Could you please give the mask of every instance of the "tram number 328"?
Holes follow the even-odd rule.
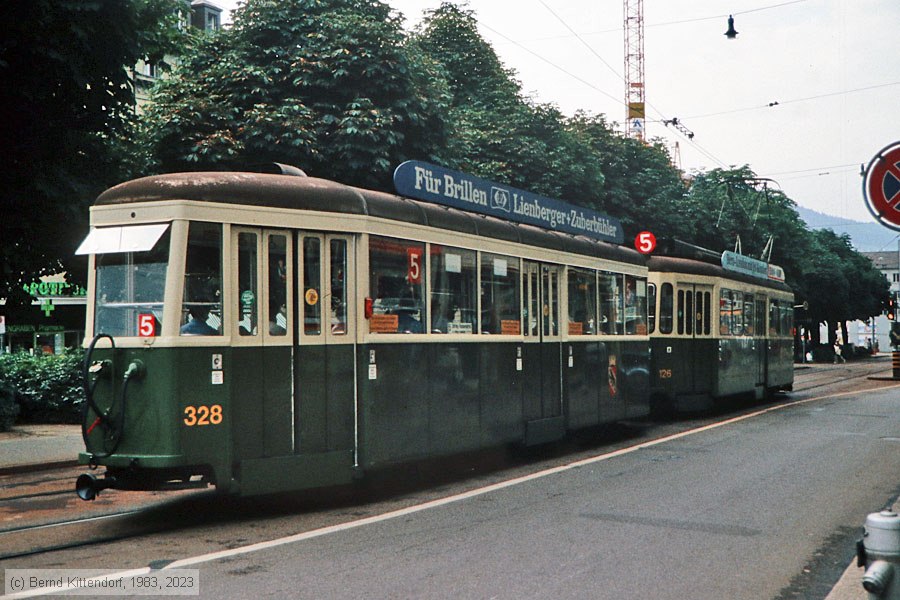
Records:
[[[183,421],[186,426],[191,427],[196,426],[217,425],[221,423],[223,419],[222,409],[221,405],[216,404],[209,406],[204,405],[198,406],[189,406],[185,407]]]

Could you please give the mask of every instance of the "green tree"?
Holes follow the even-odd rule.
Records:
[[[869,259],[854,250],[848,235],[838,235],[827,229],[813,231],[813,251],[804,264],[804,283],[807,288],[810,318],[816,323],[828,323],[828,345],[833,345],[839,330],[844,341],[849,340],[846,321],[855,319],[864,320],[880,313],[889,296],[889,284],[883,275]]]
[[[85,261],[73,259],[74,249],[87,230],[87,207],[98,193],[119,179],[120,158],[110,142],[125,130],[134,109],[134,93],[129,73],[140,57],[157,62],[178,40],[178,10],[188,10],[184,0],[13,0],[4,3],[4,32],[0,47],[0,103],[7,108],[0,125],[0,145],[4,167],[0,172],[0,197],[3,249],[0,259],[0,296],[8,297],[7,315],[28,299],[20,291],[21,278],[64,270],[84,272]]]
[[[598,160],[605,178],[602,188],[597,191],[597,205],[621,220],[628,240],[640,232],[648,229],[658,237],[678,237],[687,240],[695,231],[684,209],[686,186],[679,173],[672,165],[668,152],[660,142],[647,144],[623,136],[612,128],[603,116],[578,112],[569,122],[569,128],[586,143]]]
[[[311,174],[369,187],[388,188],[393,167],[407,158],[432,158],[444,139],[445,92],[430,71],[427,61],[406,49],[399,17],[391,13],[390,6],[377,0],[250,0],[235,12],[233,27],[200,41],[186,57],[175,76],[161,85],[147,114],[145,136],[162,171],[213,169],[244,166],[269,161],[292,163]]]

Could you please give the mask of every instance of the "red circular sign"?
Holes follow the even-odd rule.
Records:
[[[649,254],[655,249],[657,241],[653,233],[648,231],[643,231],[636,236],[634,243],[636,249],[643,254]]]
[[[868,208],[874,217],[886,227],[900,231],[900,142],[896,142],[881,150],[869,163],[864,180],[863,189]]]

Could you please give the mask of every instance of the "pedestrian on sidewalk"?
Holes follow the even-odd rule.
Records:
[[[837,339],[834,344],[834,364],[843,363],[847,362],[842,355],[842,348]]]

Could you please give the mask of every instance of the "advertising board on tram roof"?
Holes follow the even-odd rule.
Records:
[[[781,282],[785,281],[784,271],[781,267],[731,251],[723,251],[721,258],[721,264],[724,269],[762,279],[767,279]]]
[[[592,210],[542,196],[421,161],[406,161],[397,167],[393,176],[395,188],[398,194],[416,199],[556,231],[585,236],[602,241],[618,244],[624,243],[624,235],[621,224],[617,219]]]

